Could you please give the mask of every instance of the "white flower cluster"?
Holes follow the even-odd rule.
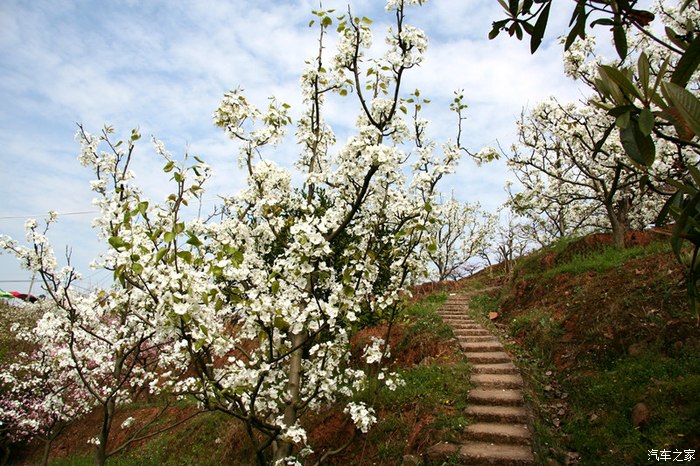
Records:
[[[369,428],[376,423],[375,411],[371,408],[369,408],[363,403],[350,402],[344,411],[349,414],[351,418],[359,430],[364,433],[368,432]]]

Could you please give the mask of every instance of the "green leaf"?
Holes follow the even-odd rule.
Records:
[[[168,249],[164,247],[165,248],[161,248],[157,251],[156,258],[156,262],[160,262],[167,253],[168,251]]]
[[[149,205],[148,201],[143,201],[138,204],[138,210],[141,214],[141,215],[145,216],[147,210]]]
[[[321,23],[324,28],[329,27],[331,24],[332,26],[332,18],[328,16],[324,16],[321,22]]]
[[[678,191],[668,198],[655,220],[654,223],[656,225],[660,225],[664,224],[669,213],[673,207],[679,208],[682,197],[682,191]]]
[[[190,235],[186,243],[191,245],[195,247],[199,247],[203,245],[202,241],[195,235],[190,234]]]
[[[519,0],[508,0],[508,10],[511,14],[514,17],[518,15],[519,9]]]
[[[623,92],[624,93],[635,97],[641,99],[642,97],[639,91],[629,78],[621,71],[617,68],[606,65],[600,65],[599,70],[602,77],[606,77],[611,81],[618,85]]]
[[[619,130],[620,136],[620,140],[625,151],[630,158],[637,163],[644,166],[651,166],[655,158],[655,146],[653,140],[649,135],[645,135],[641,132],[635,119],[631,119],[629,125],[625,128]]]
[[[685,87],[700,64],[700,35],[696,35],[695,39],[691,43],[679,60],[673,73],[671,78],[671,82],[680,86]]]
[[[613,26],[615,25],[615,21],[609,18],[601,18],[591,22],[590,27],[593,27],[601,25],[602,26]]]
[[[629,126],[630,118],[630,112],[628,111],[619,115],[616,119],[616,125],[621,129],[627,128]]]
[[[655,123],[654,115],[652,113],[649,109],[645,108],[641,110],[639,117],[639,128],[642,133],[646,136],[650,135]]]
[[[626,30],[622,24],[616,24],[613,28],[613,38],[615,47],[619,57],[624,60],[627,55],[628,47],[627,43]]]
[[[178,253],[177,251],[177,256],[182,259],[187,263],[191,263],[193,258],[192,253],[188,251],[179,251]]]
[[[164,235],[164,241],[169,243],[173,241],[174,241],[176,235],[175,233],[170,231],[171,232],[166,232]]]
[[[551,3],[548,3],[543,9],[538,18],[531,36],[531,40],[530,45],[531,53],[535,53],[541,44],[544,36],[548,21],[550,11]]]
[[[349,298],[353,296],[355,292],[354,288],[351,286],[347,286],[347,285],[343,287],[343,292],[345,296]]]
[[[661,88],[676,108],[689,127],[697,137],[700,133],[700,101],[690,92],[684,88],[672,83],[663,83]]]
[[[113,236],[108,239],[108,243],[115,249],[118,249],[127,246],[127,243],[121,238],[117,236]]]
[[[244,260],[244,256],[243,252],[239,250],[235,250],[233,254],[232,260],[235,266],[236,265],[237,266],[241,264]]]
[[[649,87],[650,77],[650,65],[646,53],[642,52],[638,58],[637,65],[639,80],[645,98],[651,94]]]
[[[140,263],[136,262],[135,262],[131,264],[131,269],[138,275],[139,275],[143,272],[144,268]]]
[[[488,39],[492,40],[497,37],[500,32],[505,25],[507,24],[507,20],[501,20],[492,23],[492,28],[488,35]]]
[[[175,165],[174,161],[168,161],[164,167],[163,170],[165,173],[170,173],[168,172],[172,171]]]
[[[279,281],[275,280],[277,281],[272,282],[271,287],[271,292],[276,295],[279,290],[280,285]]]

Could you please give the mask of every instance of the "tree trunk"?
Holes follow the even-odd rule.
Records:
[[[54,436],[50,436],[50,437],[44,440],[44,448],[42,456],[41,465],[43,466],[47,466],[50,452]]]
[[[292,347],[298,347],[291,355],[288,373],[288,399],[284,414],[284,424],[289,427],[293,426],[297,423],[298,417],[297,409],[299,402],[303,353],[303,349],[301,346],[305,339],[305,333],[293,334],[291,340]],[[276,462],[285,458],[292,454],[294,444],[291,441],[279,439],[274,443],[273,461]]]
[[[626,229],[623,224],[618,223],[620,222],[615,222],[612,226],[612,232],[613,244],[618,247],[623,248],[625,244]]]
[[[93,462],[95,466],[104,466],[107,458],[107,450],[108,440],[115,409],[115,402],[114,398],[109,398],[103,406],[103,413],[102,426],[98,438],[99,443],[96,447],[94,460]]]
[[[625,196],[624,198],[618,201],[615,205],[607,204],[606,208],[611,226],[612,230],[613,244],[618,247],[624,247],[626,233],[629,227],[629,211],[631,207],[631,200]]]

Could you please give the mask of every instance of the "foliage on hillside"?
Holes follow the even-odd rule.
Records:
[[[531,394],[539,411],[538,431],[540,456],[570,464],[645,464],[650,450],[700,451],[700,333],[696,315],[689,310],[684,280],[684,269],[671,253],[667,240],[657,233],[636,231],[625,249],[613,247],[609,235],[593,235],[574,241],[564,241],[520,260],[511,278],[498,290],[474,299],[471,310],[485,321],[486,312],[500,312],[492,328],[500,333],[521,363],[531,383]],[[494,279],[486,272],[464,283],[467,287],[486,286]]]

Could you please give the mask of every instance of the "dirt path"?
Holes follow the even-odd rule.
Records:
[[[438,463],[449,458],[458,460],[459,464],[480,465],[524,465],[535,464],[531,446],[531,433],[527,422],[529,414],[524,404],[522,388],[523,382],[518,370],[496,337],[467,315],[469,297],[464,294],[452,294],[438,312],[446,323],[451,325],[468,360],[474,366],[470,381],[473,387],[469,394],[470,405],[466,413],[472,422],[464,429],[460,444],[442,443],[433,446],[427,453],[427,460]]]

